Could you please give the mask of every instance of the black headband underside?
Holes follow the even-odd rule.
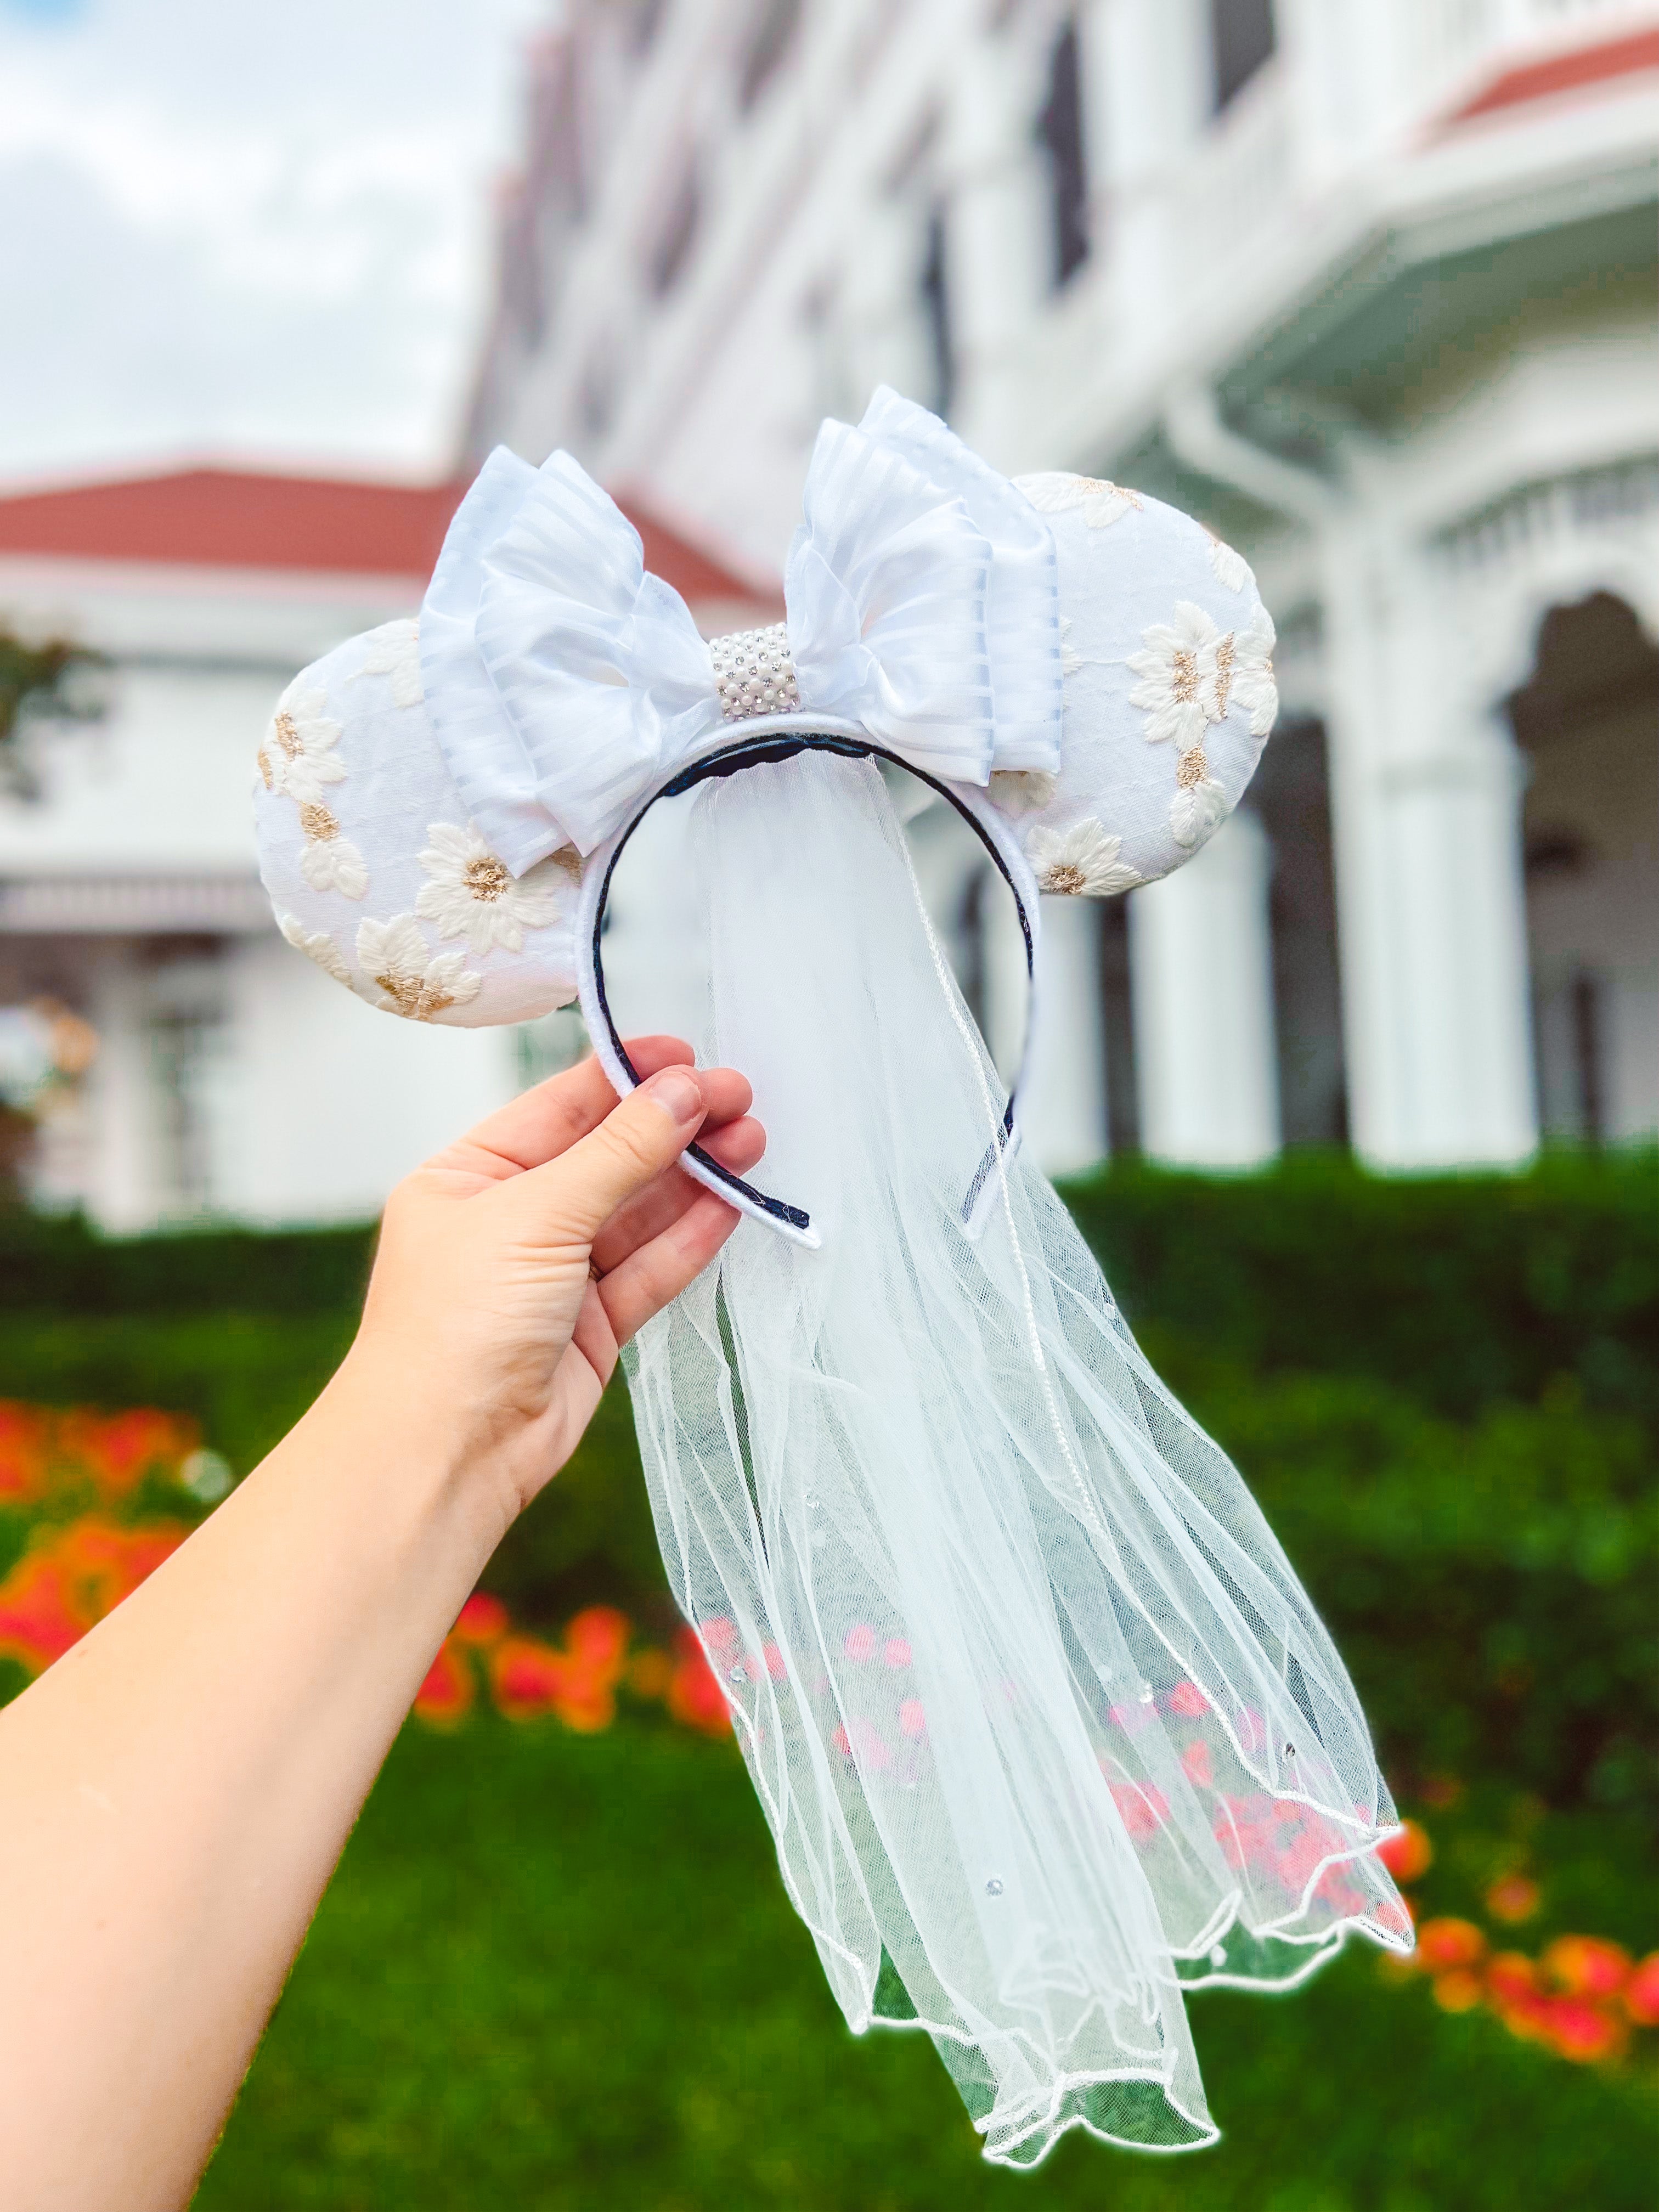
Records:
[[[657,799],[681,795],[705,781],[726,777],[751,767],[782,763],[805,751],[821,750],[854,759],[882,758],[905,770],[947,801],[980,839],[1014,898],[1024,943],[1029,980],[1035,977],[1034,939],[1026,907],[1005,860],[975,815],[947,785],[875,742],[824,732],[788,732],[740,739],[685,768],[647,801],[622,833],[606,868],[595,910],[591,949],[596,994],[611,1043],[623,1067],[637,1085],[641,1079],[623,1047],[609,1004],[601,958],[601,938],[612,878],[629,841]],[[763,1193],[713,1158],[702,1146],[694,1143],[688,1149],[706,1171],[770,1217],[803,1231],[811,1226],[807,1211]],[[983,1188],[1013,1133],[1014,1091],[1012,1085],[1000,1129],[976,1170],[962,1212],[964,1222],[971,1217]]]

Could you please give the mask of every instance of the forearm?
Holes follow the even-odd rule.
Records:
[[[0,1716],[0,2140],[8,2164],[8,2202],[21,2212],[143,2211],[185,2201],[359,1808],[434,1652],[506,1525],[502,1492],[441,1423],[354,1356],[305,1420],[155,1577]]]

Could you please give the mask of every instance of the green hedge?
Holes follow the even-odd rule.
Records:
[[[1376,1376],[1439,1411],[1467,1417],[1497,1397],[1531,1401],[1553,1376],[1576,1375],[1591,1407],[1633,1413],[1659,1426],[1659,1156],[1643,1152],[1547,1156],[1528,1175],[1381,1178],[1359,1171],[1346,1156],[1298,1152],[1267,1174],[1231,1179],[1176,1174],[1125,1161],[1066,1192],[1132,1321],[1182,1328],[1251,1370],[1304,1370]],[[0,1209],[0,1310],[34,1316],[262,1314],[303,1318],[357,1310],[373,1244],[366,1227],[274,1234],[218,1230],[122,1242],[100,1240],[77,1219],[50,1219]]]
[[[1379,1182],[1338,1159],[1303,1157],[1259,1177],[1220,1181],[1121,1164],[1067,1194],[1156,1365],[1240,1465],[1339,1639],[1395,1773],[1502,1777],[1558,1804],[1656,1810],[1650,1748],[1659,1730],[1659,1668],[1655,1668],[1653,1460],[1659,1421],[1659,1252],[1653,1155],[1548,1158],[1529,1175]],[[12,1215],[0,1218],[0,1395],[118,1405],[147,1401],[198,1414],[210,1442],[243,1471],[282,1435],[319,1389],[349,1342],[371,1242],[364,1230],[260,1237],[241,1231],[103,1243],[78,1224]],[[526,1618],[552,1620],[596,1596],[617,1600],[650,1622],[670,1616],[624,1393],[615,1387],[574,1462],[516,1527],[485,1578]]]
[[[1178,1329],[1251,1371],[1313,1371],[1377,1377],[1439,1412],[1468,1418],[1496,1399],[1532,1401],[1554,1376],[1576,1376],[1591,1407],[1634,1413],[1659,1431],[1659,1157],[1650,1150],[1547,1155],[1527,1175],[1381,1178],[1358,1170],[1346,1156],[1297,1152],[1267,1174],[1225,1179],[1168,1173],[1127,1161],[1065,1193],[1131,1322]]]

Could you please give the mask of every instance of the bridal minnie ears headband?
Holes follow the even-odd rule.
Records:
[[[903,764],[951,802],[979,833],[1014,894],[1034,964],[1040,892],[1103,896],[1158,879],[1197,851],[1240,799],[1276,714],[1272,626],[1243,559],[1184,514],[1110,483],[1060,473],[1002,478],[932,414],[882,388],[856,428],[826,420],[816,441],[785,574],[786,621],[705,642],[679,594],[644,568],[640,538],[609,497],[562,451],[535,470],[502,447],[492,453],[453,518],[419,616],[351,639],[307,670],[285,691],[258,752],[255,793],[261,872],[287,940],[369,1003],[411,1019],[468,1026],[529,1020],[578,998],[597,1053],[620,1092],[635,1083],[605,1001],[599,939],[612,872],[634,829],[657,798],[809,747],[874,755]],[[694,1146],[687,1169],[738,1207],[803,1243],[818,1242],[805,1212],[734,1176]]]
[[[597,1051],[620,1091],[633,1082],[605,1004],[599,935],[612,866],[653,800],[700,785],[684,825],[684,863],[701,890],[687,940],[709,960],[703,1052],[744,1068],[769,1124],[775,1195],[689,1154],[688,1169],[779,1234],[745,1230],[628,1345],[623,1355],[665,1574],[719,1682],[796,1905],[850,2027],[911,2027],[930,2034],[994,2161],[1033,2166],[1068,2127],[1167,2151],[1214,2140],[1184,2004],[1189,1990],[1292,1986],[1352,1933],[1409,1949],[1409,1919],[1374,1852],[1395,1817],[1342,1662],[1237,1472],[1158,1382],[1066,1210],[1030,1160],[1012,1157],[1005,1097],[927,923],[898,813],[868,757],[900,761],[972,821],[1016,894],[1034,953],[1040,893],[1104,895],[1161,877],[1199,848],[1242,793],[1274,715],[1270,627],[1245,564],[1186,517],[1110,485],[1063,475],[1002,480],[931,416],[883,392],[857,428],[826,423],[814,449],[778,628],[704,643],[612,503],[562,453],[538,471],[498,452],[457,512],[420,617],[343,644],[289,687],[261,749],[258,798],[263,869],[285,935],[359,995],[412,1019],[470,1024],[526,1019],[578,995]]]

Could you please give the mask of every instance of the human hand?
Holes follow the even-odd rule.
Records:
[[[387,1204],[361,1330],[346,1369],[402,1416],[439,1425],[459,1464],[500,1486],[506,1518],[514,1517],[569,1457],[595,1409],[623,1343],[709,1263],[740,1216],[679,1169],[678,1157],[694,1136],[721,1165],[746,1173],[765,1148],[746,1079],[731,1069],[694,1070],[690,1047],[677,1038],[653,1036],[629,1042],[629,1058],[647,1080],[622,1103],[594,1058],[519,1097],[396,1187]]]

